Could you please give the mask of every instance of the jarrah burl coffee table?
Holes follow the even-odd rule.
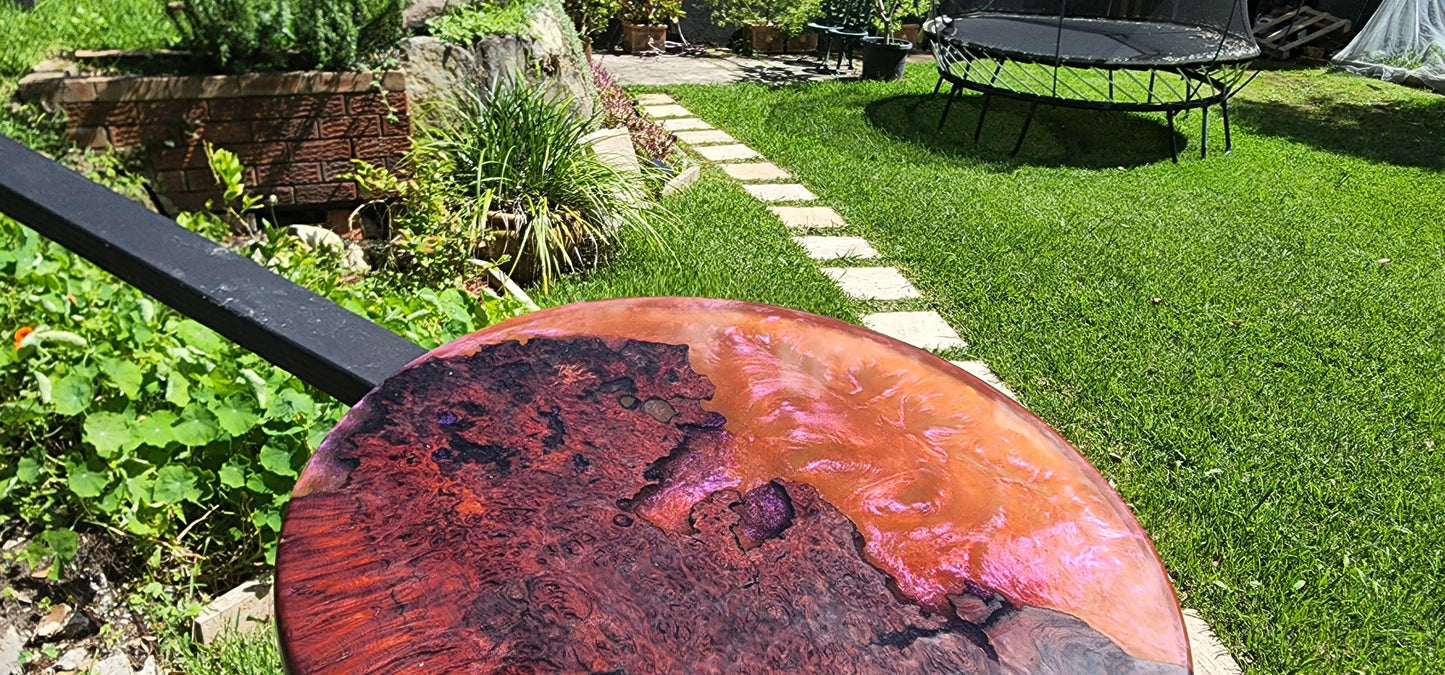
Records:
[[[1027,673],[1187,673],[1190,653],[1176,596],[1145,533],[1105,480],[1062,438],[1026,410],[967,373],[924,351],[842,322],[767,306],[711,300],[652,298],[580,304],[532,313],[443,346],[386,380],[346,415],[305,468],[285,520],[278,558],[277,612],[283,656],[291,673]]]

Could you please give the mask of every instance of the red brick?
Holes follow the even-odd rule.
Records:
[[[354,151],[354,156],[360,158],[383,158],[403,154],[410,150],[411,146],[409,137],[392,136],[379,138],[357,138],[352,140]]]
[[[103,127],[75,127],[70,130],[69,135],[72,141],[82,148],[101,150],[111,147],[107,129]]]
[[[381,115],[392,114],[407,115],[407,100],[405,94],[401,92],[395,92],[384,95],[377,93],[356,94],[347,96],[347,111],[353,115],[368,115],[372,114]]]
[[[212,190],[218,187],[218,184],[213,173],[208,167],[204,169],[192,169],[184,171],[186,187],[190,191]]]
[[[182,136],[174,125],[146,125],[144,126],[113,126],[108,129],[108,133],[111,144],[115,147],[120,148],[161,143],[168,141],[175,142]]]
[[[185,192],[186,188],[185,172],[181,171],[161,171],[156,173],[155,177],[152,181],[152,184],[157,191],[164,193],[172,193]]]
[[[330,182],[349,180],[341,177],[346,174],[351,172],[355,169],[355,165],[349,160],[345,161],[338,161],[326,162],[322,164],[323,174],[323,180]]]
[[[269,197],[274,195],[276,198],[276,206],[290,206],[295,204],[294,191],[292,187],[286,186],[281,187],[274,187],[259,189],[257,193]]]
[[[320,183],[324,181],[322,169],[320,163],[287,163],[289,164],[260,165],[253,167],[254,173],[254,185],[259,186],[280,186],[307,183]]]
[[[380,117],[375,115],[343,117],[324,118],[320,120],[320,137],[325,138],[351,138],[359,136],[375,136],[381,133],[381,124]]]
[[[305,118],[293,119],[271,119],[254,121],[250,123],[255,138],[267,140],[298,140],[315,139],[320,137],[317,132],[317,120]]]
[[[207,201],[213,201],[216,207],[221,207],[221,201],[219,193],[213,192],[185,192],[165,195],[177,209],[184,211],[197,211],[204,210]]]
[[[243,165],[249,166],[280,163],[288,161],[288,147],[286,143],[278,142],[270,143],[256,143],[227,146],[226,148],[234,153]]]
[[[359,196],[354,183],[324,183],[322,184],[299,185],[293,187],[296,205],[316,205],[359,201]]]
[[[295,142],[291,144],[291,155],[294,161],[331,161],[347,159],[351,157],[351,143],[346,139],[332,139],[328,140]]]
[[[208,162],[204,147],[198,144],[192,144],[173,148],[153,147],[150,152],[152,168],[159,171],[198,168],[208,167]]]
[[[205,104],[200,101],[138,101],[113,103],[64,103],[64,107],[71,124],[88,125],[109,124],[123,126],[150,124],[180,123],[188,119],[205,119]]]
[[[211,120],[246,120],[335,116],[343,115],[347,111],[343,95],[297,95],[295,96],[243,98],[233,99],[215,99],[207,102]]]
[[[213,143],[241,143],[250,142],[256,138],[252,133],[250,124],[243,122],[209,121],[204,123],[196,130],[202,138]]]
[[[407,115],[396,116],[394,121],[387,116],[382,116],[382,134],[386,136],[410,136],[412,129],[410,119]]]

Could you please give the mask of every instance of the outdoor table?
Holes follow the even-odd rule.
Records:
[[[440,347],[388,378],[345,415],[304,469],[285,519],[277,564],[277,619],[282,653],[291,674],[504,672],[669,673],[741,672],[1188,673],[1189,649],[1178,601],[1148,538],[1110,485],[1059,435],[1012,400],[935,355],[840,321],[774,307],[717,300],[646,298],[578,304],[528,314]]]

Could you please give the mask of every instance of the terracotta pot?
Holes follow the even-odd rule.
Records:
[[[919,46],[919,35],[921,28],[921,24],[911,23],[904,23],[893,35],[894,38],[905,40],[914,45]]]
[[[637,25],[623,23],[623,48],[625,53],[641,53],[654,49],[665,50],[667,25]]]
[[[788,39],[786,45],[786,50],[788,53],[799,54],[816,52],[818,48],[818,34],[815,32],[806,32]]]
[[[754,53],[780,53],[784,51],[786,41],[780,28],[772,25],[750,25],[745,27],[748,43]]]

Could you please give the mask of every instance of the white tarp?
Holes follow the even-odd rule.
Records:
[[[1445,0],[1385,0],[1374,15],[1346,48],[1333,57],[1334,65],[1353,72],[1395,82],[1420,83],[1445,94]]]

